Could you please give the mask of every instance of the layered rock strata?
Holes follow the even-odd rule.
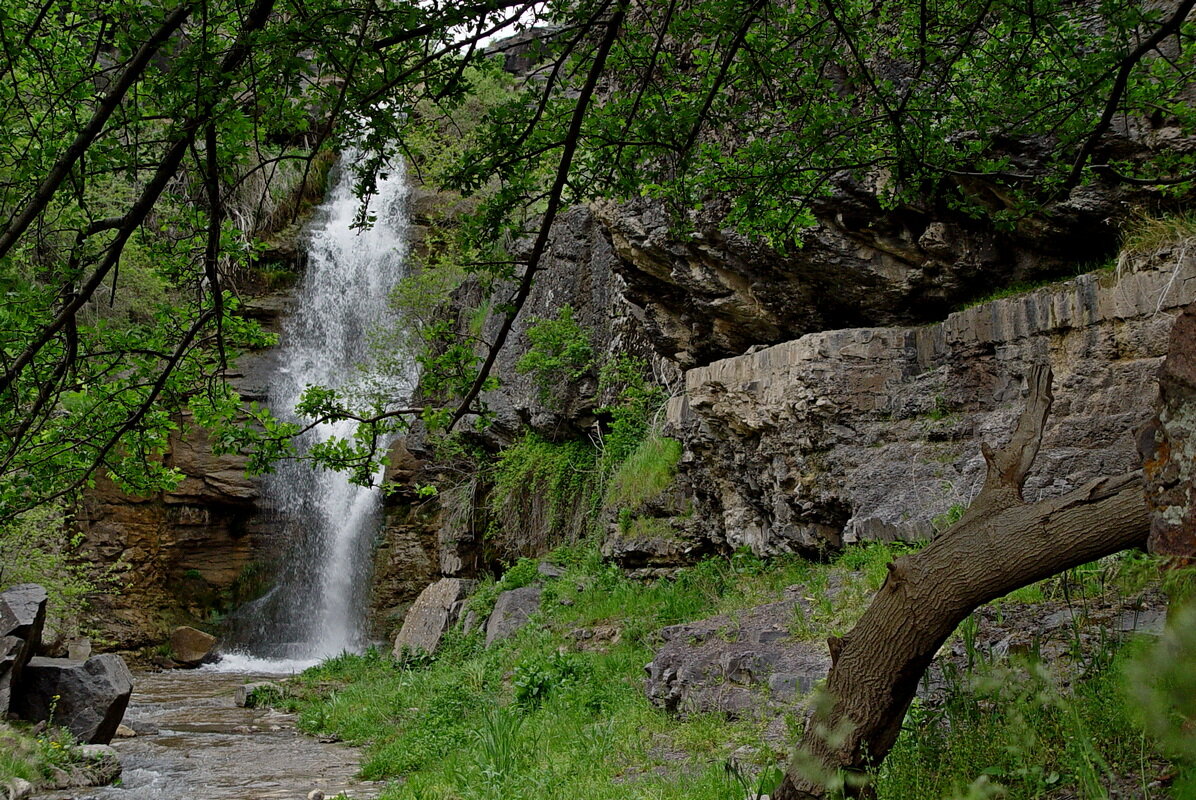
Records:
[[[759,554],[822,551],[862,539],[926,539],[971,502],[986,474],[978,441],[998,443],[1009,435],[1023,403],[1023,378],[1034,363],[1049,361],[1055,373],[1055,403],[1038,460],[1026,486],[1027,500],[1065,493],[1091,478],[1138,468],[1133,432],[1153,415],[1158,371],[1177,310],[1196,299],[1196,258],[1182,252],[1123,267],[1121,274],[1098,272],[1018,296],[982,304],[950,315],[945,322],[921,327],[851,329],[821,332],[686,372],[685,393],[669,402],[668,429],[686,444],[678,479],[693,503],[692,513],[670,519],[671,535],[662,538],[659,547],[676,551],[678,541],[730,549],[747,547]]]

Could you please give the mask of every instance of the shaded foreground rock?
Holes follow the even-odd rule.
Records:
[[[528,623],[531,615],[539,610],[542,592],[540,586],[528,586],[504,592],[497,598],[494,609],[487,621],[485,628],[486,632],[485,643],[487,647],[500,640],[508,637]]]
[[[14,692],[20,681],[22,671],[34,652],[40,645],[46,614],[47,594],[44,588],[36,584],[20,584],[0,594],[0,719],[10,709]]]
[[[85,662],[40,657],[31,659],[23,673],[19,691],[14,698],[14,710],[23,718],[30,721],[51,721],[66,728],[82,743],[105,744],[111,741],[122,718],[132,691],[132,676],[123,660],[113,653],[92,657]]]
[[[790,705],[797,696],[807,693],[828,673],[831,663],[825,644],[796,641],[789,633],[803,602],[799,587],[788,588],[783,601],[662,629],[661,635],[665,642],[645,669],[648,675],[644,690],[652,702],[670,712],[681,714],[720,712],[732,717],[757,717]]]
[[[1167,356],[1159,371],[1160,394],[1158,414],[1146,424],[1139,435],[1139,445],[1147,488],[1147,501],[1151,511],[1151,528],[1149,547],[1152,552],[1196,561],[1196,304],[1189,306],[1177,319],[1172,330]]]
[[[191,627],[181,626],[174,629],[170,638],[170,642],[173,660],[185,666],[194,667],[211,660],[214,656],[214,650],[218,641],[216,637]]]
[[[454,625],[460,614],[464,601],[475,585],[475,581],[456,578],[443,578],[423,590],[405,617],[403,625],[395,639],[393,651],[394,658],[401,658],[405,652],[422,651],[432,653],[437,649],[444,634]]]

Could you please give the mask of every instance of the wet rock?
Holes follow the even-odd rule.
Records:
[[[457,621],[466,598],[476,585],[474,581],[456,578],[443,578],[423,590],[406,615],[403,625],[395,639],[393,653],[396,659],[401,658],[404,652],[422,651],[432,653],[436,651],[443,636]]]
[[[665,642],[645,669],[648,675],[644,690],[653,703],[675,714],[720,712],[734,718],[760,716],[790,705],[796,697],[807,693],[828,673],[831,663],[825,645],[794,641],[787,631],[803,601],[796,591],[787,591],[785,600],[728,615],[721,615],[687,624],[666,627],[659,633]]]
[[[248,708],[254,708],[257,704],[257,699],[254,694],[260,690],[276,692],[281,692],[282,690],[278,683],[268,682],[258,682],[248,683],[238,687],[234,694],[234,703],[237,707]]]
[[[504,592],[497,598],[494,609],[487,621],[485,643],[487,647],[498,641],[508,637],[528,623],[531,616],[539,610],[542,590],[539,586],[528,586]]]
[[[34,658],[27,664],[13,699],[13,708],[20,717],[29,721],[49,720],[68,729],[81,742],[106,745],[112,738],[122,718],[132,691],[132,676],[123,660],[115,654],[103,654],[83,662],[39,657]]]
[[[1178,317],[1172,329],[1167,356],[1159,371],[1159,391],[1158,412],[1139,433],[1138,439],[1146,485],[1147,502],[1151,512],[1150,551],[1196,562],[1196,305],[1191,305]]]
[[[172,657],[175,661],[184,666],[194,667],[214,659],[214,650],[218,641],[216,637],[191,627],[181,626],[174,629],[170,638]]]

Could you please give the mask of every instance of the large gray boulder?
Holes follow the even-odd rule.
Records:
[[[46,614],[47,594],[44,588],[36,584],[20,584],[0,594],[0,718],[9,711],[14,687],[18,684],[22,670],[40,644]]]
[[[665,642],[645,669],[649,675],[644,688],[651,702],[678,715],[718,711],[735,718],[773,714],[813,688],[828,673],[831,663],[825,644],[796,641],[789,632],[804,602],[798,586],[787,590],[783,601],[685,624],[666,627],[660,633]]]
[[[393,654],[396,659],[403,657],[404,652],[424,651],[430,653],[435,652],[445,634],[457,621],[466,598],[475,585],[474,581],[455,578],[442,578],[424,589],[417,598],[405,617],[402,627],[395,639]]]
[[[126,709],[133,687],[132,676],[123,660],[115,654],[105,654],[80,661],[39,657],[31,659],[25,668],[13,697],[13,710],[22,718],[33,722],[46,720],[66,728],[82,743],[107,744],[113,737]]]
[[[47,597],[46,589],[37,584],[28,583],[15,586],[0,594],[0,636],[15,636],[29,642],[31,647],[36,648],[40,643],[45,621]]]
[[[498,596],[494,609],[486,622],[486,633],[485,644],[488,648],[495,642],[508,637],[528,622],[532,614],[539,610],[542,591],[539,586],[528,586],[522,588],[506,591]]]

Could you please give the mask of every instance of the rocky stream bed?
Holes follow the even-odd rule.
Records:
[[[339,793],[365,800],[376,797],[383,786],[357,780],[358,753],[349,747],[321,742],[296,731],[294,716],[268,709],[236,707],[234,700],[236,688],[247,682],[280,677],[276,675],[220,672],[203,670],[134,673],[134,692],[123,723],[138,735],[114,739],[112,745],[119,754],[124,770],[118,786],[53,791],[36,795],[41,800],[267,800],[271,798],[305,798],[316,788],[331,798]]]

